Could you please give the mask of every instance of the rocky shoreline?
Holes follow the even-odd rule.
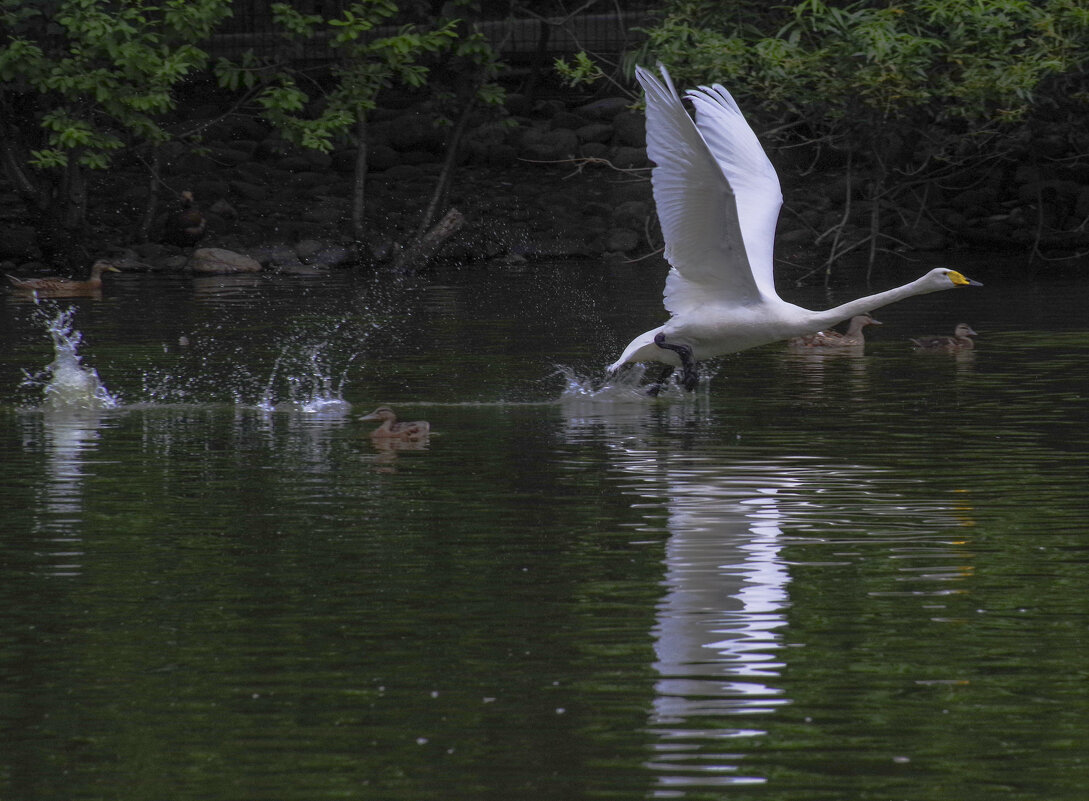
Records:
[[[150,242],[135,242],[149,190],[146,175],[134,167],[95,174],[88,217],[98,255],[112,259],[126,270],[218,272],[273,271],[302,275],[388,261],[399,245],[409,241],[437,179],[446,146],[446,129],[431,124],[435,116],[426,105],[375,111],[368,129],[367,238],[361,249],[346,236],[355,152],[349,149],[326,154],[291,147],[257,119],[239,115],[217,121],[206,130],[200,150],[172,143],[163,152],[164,198],[191,189],[208,225],[197,250],[158,243],[163,214]],[[576,258],[629,259],[653,252],[661,245],[650,190],[643,115],[629,108],[629,99],[614,97],[569,107],[560,101],[529,102],[516,94],[508,97],[506,123],[482,116],[465,137],[448,203],[465,214],[466,224],[439,252],[441,261],[456,263]],[[971,188],[929,200],[925,216],[909,209],[891,232],[904,250],[947,251],[964,246],[1012,253],[1029,251],[1035,242],[1065,252],[1089,245],[1089,233],[1081,229],[1089,214],[1089,169],[1074,162],[1060,174],[1021,164],[998,169]],[[801,167],[774,153],[787,200],[778,231],[778,253],[789,259],[822,252],[817,235],[843,219],[844,178],[834,170],[800,180]],[[34,229],[16,222],[16,198],[0,187],[1,265],[8,272],[57,271],[35,258]],[[859,235],[868,224],[869,207],[858,198],[844,233]]]

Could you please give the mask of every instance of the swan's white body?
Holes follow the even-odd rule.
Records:
[[[660,333],[669,345],[691,348],[692,358],[698,361],[810,333],[908,297],[976,283],[953,270],[938,268],[903,286],[858,299],[825,311],[812,311],[782,300],[775,291],[773,271],[773,241],[782,195],[775,170],[731,95],[721,86],[701,87],[686,94],[696,108],[696,121],[689,116],[665,68],[660,66],[664,83],[644,68],[636,67],[636,75],[646,94],[647,153],[656,165],[652,173],[652,187],[665,244],[665,257],[671,265],[664,290],[664,305],[672,315],[668,322],[635,338],[608,369],[612,373],[626,363],[658,361],[677,368],[682,362],[678,352],[654,343]]]

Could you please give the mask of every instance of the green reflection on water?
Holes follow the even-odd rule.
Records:
[[[981,343],[971,358],[917,357],[906,345],[908,310],[890,318],[863,358],[800,360],[773,347],[723,360],[708,390],[693,400],[627,404],[560,398],[556,361],[589,374],[608,359],[614,329],[646,325],[614,322],[600,306],[611,279],[598,275],[574,287],[569,304],[546,303],[575,277],[562,270],[539,276],[479,276],[423,286],[397,315],[368,285],[298,294],[273,284],[243,304],[236,295],[189,298],[190,286],[163,287],[172,302],[150,301],[139,288],[77,312],[85,359],[128,406],[69,415],[17,409],[19,371],[49,362],[48,340],[23,307],[6,307],[14,335],[0,347],[0,514],[0,731],[0,798],[690,798],[1082,799],[1086,794],[1087,553],[1082,496],[1086,485],[1085,332],[1046,328],[1071,316],[1016,317],[1020,292],[996,292],[970,316]],[[378,450],[357,417],[382,401],[430,420],[435,433],[421,450]],[[343,379],[343,407],[319,414],[258,408],[270,384],[274,403],[290,399],[292,380],[315,375]],[[152,366],[180,387],[166,402],[147,389]]]

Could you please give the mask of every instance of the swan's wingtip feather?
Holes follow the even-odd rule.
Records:
[[[680,98],[668,70],[662,62],[658,61],[656,66],[661,75],[660,79],[653,71],[641,65],[636,65],[635,70],[636,77],[638,81],[643,87],[645,91],[649,91],[653,87],[662,89],[675,98]]]
[[[685,97],[695,104],[701,102],[710,102],[728,109],[735,114],[743,116],[739,106],[731,94],[720,83],[712,86],[703,85],[687,91]]]

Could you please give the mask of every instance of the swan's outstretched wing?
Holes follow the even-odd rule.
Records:
[[[696,108],[696,124],[733,190],[739,222],[751,270],[758,286],[768,296],[775,297],[773,273],[773,249],[775,230],[782,202],[782,193],[776,172],[755,134],[745,120],[735,100],[723,86],[716,84],[711,87],[702,86],[686,94]]]
[[[771,263],[772,237],[781,197],[776,176],[761,147],[730,96],[720,87],[698,90],[690,94],[697,106],[698,126],[689,116],[665,69],[661,68],[664,83],[647,70],[637,66],[637,77],[646,92],[648,156],[656,163],[652,178],[655,199],[666,245],[665,256],[672,266],[665,288],[665,306],[673,315],[687,312],[709,301],[750,304],[774,293]],[[739,213],[739,205],[756,202],[761,208]],[[763,260],[754,270],[749,266],[754,257]],[[747,235],[742,221],[752,229]]]

